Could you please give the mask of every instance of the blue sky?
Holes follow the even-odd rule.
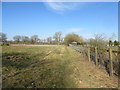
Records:
[[[61,2],[57,3],[53,2],[50,3],[46,2],[16,2],[18,3],[12,2],[3,2],[2,5],[2,31],[7,34],[8,40],[11,40],[13,36],[18,35],[27,35],[25,36],[39,35],[39,38],[45,38],[51,36],[53,36],[54,33],[59,31],[63,33],[63,37],[64,36],[69,33],[73,32],[85,38],[88,38],[93,37],[93,34],[96,33],[100,34],[103,33],[107,36],[109,37],[113,33],[118,34],[118,3],[116,2],[84,2],[74,3],[66,2]]]

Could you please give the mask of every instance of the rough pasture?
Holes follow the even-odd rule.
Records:
[[[30,46],[20,45],[18,46],[6,46],[2,47],[3,51],[2,52],[2,76],[3,88],[9,87],[20,88],[99,88],[103,87],[106,88],[117,87],[117,78],[115,77],[109,77],[109,75],[104,71],[100,69],[93,64],[89,62],[82,57],[80,53],[77,52],[71,48],[66,46],[58,45],[48,46],[50,45],[44,46]]]

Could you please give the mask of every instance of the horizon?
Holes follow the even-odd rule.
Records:
[[[13,36],[18,35],[27,36],[29,37],[33,35],[38,35],[41,40],[50,36],[53,36],[55,32],[62,32],[63,36],[63,38],[66,34],[70,33],[74,33],[79,35],[86,39],[91,38],[93,38],[93,34],[95,33],[99,34],[104,33],[106,37],[110,37],[113,33],[117,35],[116,36],[115,40],[118,40],[118,3],[116,2],[76,2],[78,3],[72,2],[47,2],[3,2],[2,5],[2,29],[3,33],[7,34],[8,40],[12,40]]]

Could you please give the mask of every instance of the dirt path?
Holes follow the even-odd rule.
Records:
[[[71,59],[75,59],[74,60],[72,64],[73,68],[74,66],[74,72],[73,77],[75,78],[77,86],[79,87],[77,88],[114,88],[118,87],[118,81],[117,77],[110,77],[104,70],[100,69],[92,63],[87,61],[86,59],[85,61],[85,57],[84,59],[81,54],[73,50],[74,51],[70,50],[72,51],[69,50],[71,57],[74,57]],[[76,54],[76,58],[75,56]]]
[[[18,51],[25,52],[27,53],[22,54],[23,59],[17,60],[12,60],[3,58],[3,77],[3,87],[6,88],[6,87],[9,88],[13,87],[14,88],[112,88],[117,87],[118,80],[114,77],[110,77],[105,71],[100,69],[86,59],[82,57],[82,55],[71,48],[66,46],[58,45],[60,46],[45,48],[47,47],[26,47],[22,48],[18,47],[19,48],[13,47],[13,49],[9,54],[13,54],[12,51],[16,51],[14,52],[14,56],[16,56],[18,57],[17,53]],[[11,47],[7,47],[6,51],[7,50],[11,49]]]
[[[70,88],[74,87],[79,88],[115,88],[119,86],[117,86],[118,84],[118,79],[115,77],[110,77],[104,70],[100,69],[92,63],[87,61],[86,59],[82,57],[82,55],[71,48],[69,47],[62,47],[58,49],[59,53],[57,52],[55,52],[51,54],[47,57],[47,58],[51,59],[50,58],[54,59],[58,60],[56,59],[60,60],[60,63],[62,63],[62,66],[65,67],[62,71],[66,74],[67,79],[66,79],[62,82],[65,82],[66,86],[66,87]],[[69,75],[66,73],[71,72]],[[74,86],[70,84],[73,83],[74,83]],[[72,81],[74,82],[71,82]]]

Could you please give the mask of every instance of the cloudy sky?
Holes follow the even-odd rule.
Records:
[[[12,2],[4,2],[2,5],[2,16],[3,22],[2,20],[3,28],[3,32],[6,33],[10,41],[14,35],[24,35],[28,36],[35,35],[39,35],[40,38],[45,38],[49,36],[52,36],[54,33],[59,31],[63,33],[63,36],[67,35],[66,34],[74,32],[74,33],[79,34],[79,35],[85,37],[83,38],[88,38],[93,37],[93,34],[96,33],[100,34],[103,33],[107,36],[111,36],[114,32],[117,36],[118,32],[118,3],[116,2],[75,2],[49,2],[16,2],[18,3]]]

